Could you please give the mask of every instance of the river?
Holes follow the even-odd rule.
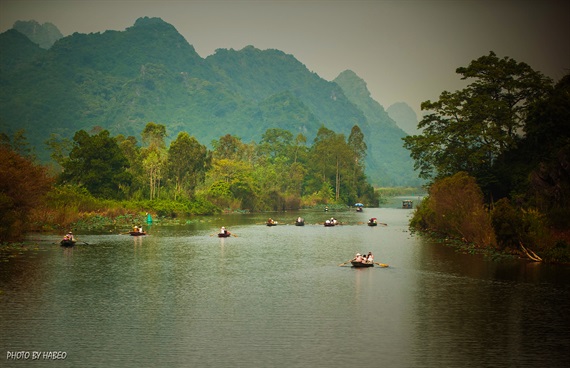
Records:
[[[30,234],[39,244],[37,248],[0,261],[0,366],[123,367],[346,367],[361,365],[377,367],[570,367],[570,269],[564,266],[532,263],[515,259],[492,260],[481,255],[467,254],[408,232],[408,222],[413,210],[400,209],[400,197],[380,208],[365,208],[363,214],[352,211],[325,212],[314,211],[199,217],[177,225],[156,223],[146,229],[150,235],[143,237],[120,236],[119,232],[77,234],[80,241],[73,249],[58,246],[59,235]],[[390,266],[359,269],[339,265],[359,253],[372,251],[376,261]],[[343,224],[335,227],[322,227],[322,222],[332,215]],[[224,225],[235,235],[224,239],[214,235]],[[364,223],[372,216],[387,226],[369,227]],[[307,221],[304,227],[293,226],[294,219],[301,214]],[[263,224],[270,215],[280,224],[270,228]]]

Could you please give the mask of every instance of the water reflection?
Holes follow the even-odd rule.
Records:
[[[321,225],[327,215],[319,211],[270,215],[284,225],[269,227],[263,225],[268,215],[218,216],[176,225],[154,224],[147,237],[112,234],[82,236],[88,244],[66,249],[46,244],[38,254],[19,256],[0,266],[0,346],[13,350],[63,350],[69,354],[60,366],[194,366],[233,367],[238,366],[309,367],[354,366],[356,353],[359,361],[375,366],[406,367],[564,365],[569,359],[559,351],[570,344],[567,312],[569,304],[568,269],[553,266],[533,265],[518,261],[494,262],[482,257],[463,254],[450,247],[431,243],[406,231],[411,211],[394,207],[332,214],[346,225],[327,228]],[[359,252],[373,251],[377,262],[390,264],[390,268],[357,269],[337,266]],[[220,226],[226,227],[237,236],[228,238],[215,237]],[[372,216],[389,226],[369,227],[363,224]],[[304,228],[292,225],[298,214],[307,219]]]

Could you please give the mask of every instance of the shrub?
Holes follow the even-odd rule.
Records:
[[[464,172],[460,172],[454,175],[435,182],[429,189],[428,196],[422,203],[419,210],[417,210],[411,222],[425,229],[433,230],[481,246],[497,246],[489,214],[484,206],[482,193],[480,187],[476,184],[475,179]]]
[[[31,224],[31,215],[34,209],[43,203],[45,193],[50,189],[52,181],[44,167],[37,165],[29,158],[20,155],[7,146],[0,146],[0,243],[9,241],[20,240]]]
[[[496,203],[491,213],[492,215],[492,223],[495,233],[499,249],[512,248],[519,248],[520,234],[523,227],[523,220],[520,211],[513,207],[507,198],[503,198]]]

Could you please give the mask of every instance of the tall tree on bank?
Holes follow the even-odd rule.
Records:
[[[143,165],[146,171],[149,182],[149,194],[150,200],[157,198],[160,192],[160,185],[167,157],[165,144],[166,128],[163,124],[157,124],[153,122],[149,122],[145,127],[142,133],[142,138],[143,142],[146,146],[142,151]]]
[[[73,137],[74,144],[68,158],[63,161],[63,171],[59,178],[62,183],[71,183],[85,187],[92,195],[102,198],[120,199],[124,198],[124,191],[120,188],[129,187],[133,177],[125,170],[130,166],[114,138],[110,136],[109,131],[103,130],[97,134],[91,136],[83,130],[79,130]]]
[[[327,183],[334,183],[335,195],[335,201],[339,201],[341,194],[342,182],[343,178],[349,179],[350,175],[348,175],[349,169],[354,161],[355,154],[347,143],[343,134],[337,134],[333,131],[323,126],[319,130],[315,139],[314,144],[311,150],[312,164],[316,171],[320,173],[321,179],[321,185]]]
[[[354,165],[352,175],[352,184],[356,186],[356,181],[358,177],[357,173],[360,171],[364,172],[364,160],[366,156],[367,146],[364,140],[364,135],[358,125],[354,125],[349,136],[348,140],[348,144],[354,154]]]
[[[203,182],[205,173],[209,168],[211,161],[211,156],[206,147],[200,144],[195,138],[190,136],[187,132],[180,132],[177,137],[170,145],[168,152],[168,157],[166,163],[169,175],[173,179],[175,187],[175,200],[184,190],[190,192],[200,183]]]
[[[452,93],[443,91],[438,101],[433,102],[428,100],[421,105],[422,110],[430,111],[417,126],[424,129],[422,135],[404,137],[404,147],[410,150],[416,169],[420,171],[420,177],[427,179],[447,177],[461,171],[465,171],[476,178],[482,186],[491,184],[496,180],[492,173],[492,167],[504,152],[515,148],[521,137],[521,133],[530,107],[544,96],[551,86],[551,80],[530,68],[527,64],[518,62],[508,57],[499,59],[494,52],[471,62],[468,67],[460,67],[455,71],[465,79],[470,79],[474,81],[463,89]]]

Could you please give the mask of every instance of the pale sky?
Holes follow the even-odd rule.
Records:
[[[454,70],[493,50],[500,58],[507,56],[524,63],[557,81],[570,71],[570,2],[566,0],[342,0],[145,0],[0,0],[0,33],[10,29],[17,20],[34,20],[40,23],[51,22],[66,36],[75,32],[88,33],[127,29],[141,16],[159,17],[174,26],[204,59],[220,48],[239,50],[248,45],[261,49],[277,49],[292,55],[311,71],[329,81],[348,68],[365,80],[373,98],[386,108],[396,102],[407,102],[419,115],[421,101],[437,100],[442,90],[454,91],[465,86]]]

